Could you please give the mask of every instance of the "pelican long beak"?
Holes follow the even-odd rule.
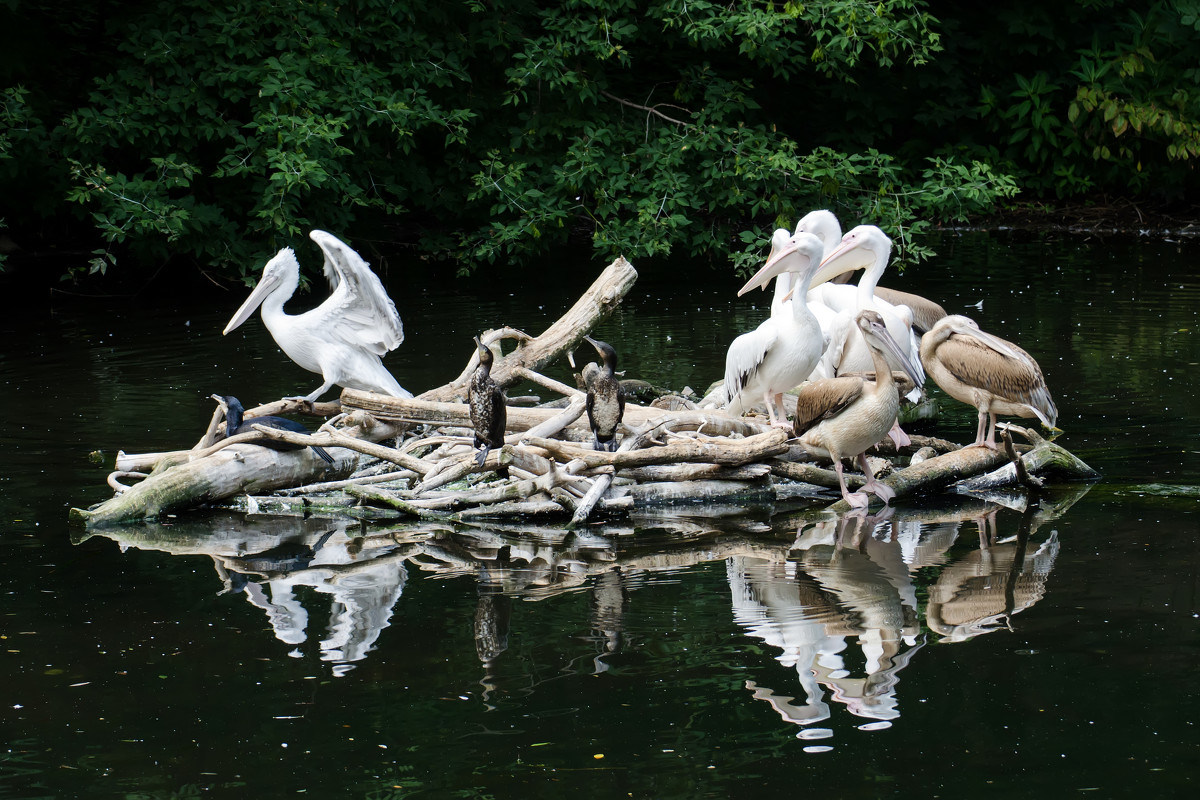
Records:
[[[787,246],[777,249],[773,248],[767,261],[764,265],[738,292],[738,297],[743,295],[754,288],[759,287],[765,288],[769,281],[785,271],[802,271],[808,265],[801,265],[800,270],[790,269],[786,259],[790,255],[796,254],[799,250],[799,243],[790,240]],[[801,258],[805,258],[802,254]]]
[[[224,336],[238,327],[246,321],[266,298],[278,285],[277,281],[264,276],[226,326],[223,331]]]
[[[876,331],[879,340],[913,382],[916,387],[923,388],[925,381],[925,377],[923,371],[916,368],[906,353],[889,333],[884,329]]]
[[[874,259],[873,254],[861,247],[861,242],[856,240],[847,241],[845,236],[842,241],[824,257],[812,278],[810,286],[815,287],[834,278],[843,273],[870,266]]]

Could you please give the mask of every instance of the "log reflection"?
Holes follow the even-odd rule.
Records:
[[[590,653],[574,652],[568,662],[591,658],[590,673],[606,672],[612,656],[645,646],[628,638],[629,615],[637,610],[637,594],[655,585],[652,576],[724,561],[733,619],[748,638],[768,644],[785,673],[759,674],[744,683],[752,698],[764,701],[807,740],[833,734],[814,724],[836,717],[839,706],[869,728],[890,726],[901,714],[900,676],[928,640],[951,643],[1012,627],[1012,618],[1044,597],[1060,544],[1055,533],[1038,536],[1041,526],[1065,512],[1088,488],[1080,485],[1071,492],[1030,502],[1011,497],[962,498],[950,506],[920,510],[883,508],[876,516],[803,512],[786,527],[743,518],[660,517],[636,519],[628,526],[598,526],[571,531],[542,526],[498,526],[485,529],[427,523],[380,531],[352,521],[223,514],[171,525],[151,524],[83,534],[76,543],[98,535],[122,546],[210,557],[224,594],[240,595],[264,613],[274,635],[295,657],[312,652],[341,676],[372,652],[389,626],[412,569],[442,577],[471,577],[479,588],[473,619],[461,621],[472,633],[486,703],[502,688],[499,666],[521,660],[508,654],[516,600],[547,600],[583,590],[589,594],[586,615]],[[329,597],[330,617],[322,627],[309,622],[312,591]],[[918,601],[918,583],[927,587],[925,608]],[[556,646],[578,649],[579,637]]]

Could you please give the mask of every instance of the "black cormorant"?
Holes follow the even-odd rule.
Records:
[[[602,367],[588,380],[587,391],[587,410],[590,426],[594,436],[594,449],[616,452],[617,446],[615,435],[622,418],[625,402],[619,379],[616,377],[617,357],[615,350],[607,343],[584,336],[585,340],[594,346],[602,360]]]
[[[312,433],[303,424],[286,418],[275,416],[261,416],[244,420],[244,407],[236,397],[215,395],[210,396],[224,407],[226,420],[226,438],[241,433],[254,433],[253,425],[257,424],[273,428],[305,434]],[[301,450],[304,446],[265,438],[254,443],[277,450]],[[312,450],[321,458],[329,464],[333,465],[333,459],[327,451],[317,446],[312,446]]]
[[[471,420],[474,430],[474,446],[480,449],[476,462],[482,466],[490,449],[503,447],[506,427],[506,411],[504,390],[489,376],[494,359],[492,352],[477,336],[473,338],[477,346],[480,364],[472,375],[468,389],[468,400]]]

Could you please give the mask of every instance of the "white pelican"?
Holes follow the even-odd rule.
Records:
[[[920,343],[912,330],[912,311],[904,306],[894,306],[875,297],[876,286],[887,265],[892,245],[890,238],[878,227],[871,225],[860,225],[845,234],[837,246],[828,252],[814,278],[814,283],[822,283],[825,279],[860,268],[866,269],[858,285],[822,285],[812,294],[818,294],[822,303],[852,320],[860,310],[871,309],[881,314],[892,337],[918,371],[918,377],[924,378],[919,362]],[[855,325],[843,324],[838,330],[847,334],[839,337],[833,335],[825,357],[833,374],[870,370],[873,359]],[[899,370],[900,364],[889,356],[889,363]]]
[[[408,398],[413,396],[400,385],[381,363],[381,357],[398,346],[404,339],[402,323],[395,307],[378,278],[354,250],[329,233],[314,229],[309,236],[324,252],[324,272],[331,286],[331,295],[316,308],[298,315],[289,315],[282,309],[299,284],[299,266],[292,248],[283,248],[266,264],[258,284],[224,329],[223,334],[227,334],[245,322],[260,304],[263,322],[282,351],[303,369],[323,375],[324,383],[302,399],[314,401],[334,385]]]
[[[895,494],[891,489],[875,480],[864,454],[867,449],[885,437],[896,421],[899,405],[899,396],[885,353],[886,351],[919,386],[923,380],[902,349],[889,334],[884,320],[878,312],[868,309],[858,313],[855,318],[856,328],[860,331],[872,357],[875,381],[859,377],[840,377],[816,380],[800,385],[793,429],[803,446],[813,454],[830,458],[835,466],[843,499],[854,508],[865,508],[869,502],[866,493],[873,492],[886,504]],[[861,492],[852,494],[847,490],[841,459],[856,456],[867,480]]]
[[[786,231],[777,231],[772,240],[773,248],[767,262],[739,292],[739,296],[785,272],[793,274],[790,289],[798,296],[790,302],[773,303],[772,315],[755,330],[737,337],[731,345],[727,355],[724,385],[729,410],[738,417],[761,400],[766,406],[771,425],[787,427],[786,414],[782,407],[782,394],[806,378],[821,356],[823,341],[819,323],[802,300],[806,295],[811,278],[821,259],[823,249],[819,240],[809,233],[790,234]]]
[[[972,319],[959,315],[950,315],[941,320],[921,339],[920,356],[932,379],[950,396],[976,408],[978,412],[977,434],[973,446],[984,446],[996,450],[995,435],[996,418],[998,414],[1037,418],[1049,428],[1055,428],[1057,412],[1039,365],[1028,353],[1016,345],[981,330]]]
[[[882,301],[893,306],[905,305],[912,311],[914,328],[921,333],[928,331],[940,319],[948,315],[942,306],[920,295],[876,285],[872,291],[876,301]],[[832,253],[842,238],[840,223],[831,211],[820,209],[809,213],[797,223],[796,232],[806,231],[812,233],[822,240],[827,253]],[[830,306],[848,308],[846,297],[853,297],[853,287],[839,289],[848,279],[854,270],[849,269],[841,274],[831,276],[827,283],[821,283],[810,289],[809,298],[810,306],[826,303],[826,292],[830,292]],[[813,278],[815,284],[821,278]]]

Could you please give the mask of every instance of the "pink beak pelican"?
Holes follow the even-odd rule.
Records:
[[[876,285],[873,290],[874,299],[895,306],[906,305],[913,314],[913,328],[921,333],[930,330],[935,323],[948,314],[941,305],[920,295]],[[814,278],[814,284],[809,293],[809,305],[823,304],[834,310],[847,310],[854,313],[855,286],[843,286],[855,269],[849,269],[841,274],[831,276],[827,282],[818,284],[818,278]],[[832,253],[839,244],[843,234],[839,222],[833,213],[823,208],[806,214],[797,224],[796,232],[805,231],[812,233],[822,240],[827,253]]]
[[[263,322],[282,351],[300,367],[323,376],[324,383],[302,399],[312,402],[335,385],[407,398],[412,397],[383,366],[381,357],[398,346],[404,339],[402,323],[394,304],[369,266],[354,250],[329,233],[314,229],[309,236],[323,250],[325,275],[331,286],[331,295],[316,308],[298,315],[287,314],[282,307],[299,285],[299,266],[292,248],[283,248],[266,264],[258,284],[224,329],[223,334],[228,334],[247,320],[260,305]]]
[[[1052,430],[1057,422],[1057,411],[1038,364],[1028,353],[1013,343],[982,331],[971,318],[952,314],[939,321],[921,340],[920,356],[930,376],[948,395],[977,409],[978,418],[976,439],[972,445],[996,449],[995,436],[996,418],[998,414],[1037,418]]]
[[[856,329],[860,331],[873,360],[874,380],[860,377],[840,377],[814,380],[800,386],[793,431],[807,451],[815,455],[829,458],[833,461],[843,499],[854,508],[865,508],[869,501],[867,493],[874,493],[886,504],[895,494],[890,488],[876,481],[865,458],[865,451],[884,438],[895,423],[899,407],[899,395],[885,352],[920,386],[923,379],[902,349],[890,335],[884,320],[878,312],[870,309],[858,312],[855,318]],[[843,472],[842,458],[856,457],[867,481],[860,492],[852,494],[848,491]]]
[[[805,379],[821,356],[823,341],[820,325],[804,302],[812,275],[820,263],[823,249],[819,240],[809,233],[793,234],[781,229],[773,235],[771,253],[766,263],[739,292],[739,296],[756,287],[763,287],[773,278],[779,279],[784,273],[790,273],[790,284],[785,292],[778,283],[771,316],[755,330],[737,337],[731,345],[727,355],[724,385],[729,410],[738,417],[761,400],[766,407],[771,425],[788,427],[781,395]],[[786,301],[786,294],[795,294],[795,300]]]

